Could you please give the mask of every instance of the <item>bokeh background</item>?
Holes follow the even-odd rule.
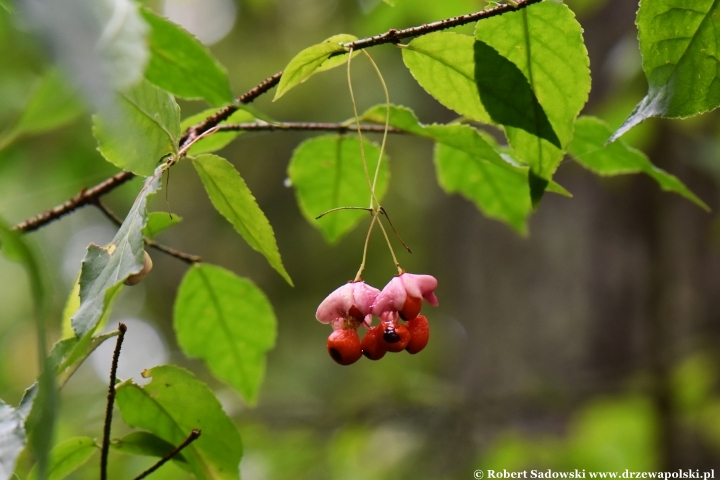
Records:
[[[709,215],[678,196],[661,192],[653,181],[640,175],[601,179],[568,160],[561,166],[555,179],[575,196],[571,199],[548,194],[530,221],[530,236],[523,239],[503,224],[489,220],[461,197],[445,195],[436,184],[431,142],[396,135],[389,141],[392,181],[384,204],[414,254],[398,251],[402,265],[410,272],[433,274],[438,280],[439,308],[424,307],[431,324],[430,346],[419,355],[390,354],[377,363],[362,359],[350,368],[336,365],[325,352],[329,328],[314,320],[315,308],[328,293],[356,274],[368,221],[333,247],[301,217],[292,189],[284,186],[288,161],[295,146],[311,134],[291,132],[243,135],[221,153],[238,167],[274,227],[285,264],[296,285],[291,289],[214,211],[190,165],[173,167],[168,193],[154,198],[151,209],[177,213],[185,219],[158,240],[252,279],[269,295],[280,323],[277,346],[268,356],[266,377],[257,406],[247,406],[233,390],[213,379],[201,362],[189,360],[177,348],[172,327],[172,308],[176,290],[187,265],[152,250],[155,269],[140,286],[124,289],[110,320],[129,325],[119,376],[140,379],[142,369],[169,362],[185,366],[209,383],[239,428],[246,448],[241,466],[244,480],[297,479],[463,479],[479,468],[634,471],[720,466],[720,394],[718,390],[720,322],[719,121],[717,113],[685,121],[651,120],[632,131],[625,140],[647,152],[654,163],[678,176],[715,210]],[[339,32],[365,36],[478,10],[487,4],[477,0],[398,0],[395,9],[378,0],[168,0],[147,2],[197,34],[229,70],[233,91],[239,95],[282,67],[301,49]],[[25,138],[0,153],[0,215],[13,224],[57,204],[117,171],[97,153],[87,114],[68,127],[37,137]],[[618,126],[647,91],[634,27],[637,0],[566,0],[584,27],[594,85],[586,111]],[[23,270],[0,257],[0,397],[14,404],[37,374],[31,298]],[[88,243],[108,243],[115,229],[97,209],[87,207],[32,234],[53,283],[52,341],[59,338],[61,313]],[[0,7],[0,131],[17,117],[48,62],[38,41]],[[77,435],[100,436],[112,345],[95,352],[63,389],[58,441]],[[342,121],[352,112],[343,68],[317,75],[275,104],[267,94],[254,105],[277,120]],[[422,122],[450,121],[456,118],[415,84],[395,47],[388,45],[370,50],[387,79],[392,102],[414,108]],[[361,110],[384,100],[372,67],[359,56],[353,64],[355,92]],[[394,273],[391,259],[379,234],[371,242],[366,281],[381,288]],[[112,454],[112,478],[132,478],[154,460]],[[128,210],[141,184],[136,179],[106,196],[106,204],[122,215]],[[181,479],[187,474],[169,464],[154,478]],[[97,478],[95,461],[71,478]],[[204,109],[201,103],[183,102],[183,117]],[[128,432],[117,417],[112,436]]]

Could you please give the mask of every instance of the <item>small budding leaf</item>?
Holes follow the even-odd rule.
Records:
[[[625,122],[612,136],[609,141],[614,141],[636,125],[651,117],[685,118],[710,111],[720,106],[720,85],[716,75],[720,67],[720,47],[717,41],[717,33],[720,28],[720,3],[712,0],[699,0],[691,2],[680,0],[641,0],[637,16],[637,23],[643,66],[649,85],[648,93]]]
[[[106,160],[121,168],[143,176],[151,176],[160,161],[165,155],[176,153],[180,132],[180,110],[172,95],[144,80],[135,86],[117,95],[117,109],[93,116],[93,133],[98,142],[98,149]]]
[[[187,370],[173,366],[158,366],[144,372],[143,376],[152,378],[151,382],[141,387],[128,380],[117,386],[116,401],[125,423],[132,427],[149,431],[164,441],[176,446],[183,442],[195,428],[201,430],[201,436],[181,452],[192,471],[199,480],[237,480],[239,476],[239,465],[242,455],[242,444],[238,431],[208,386],[203,383]]]
[[[89,437],[73,437],[58,444],[51,450],[46,480],[60,480],[64,479],[73,472],[89,461],[92,456],[100,449],[94,439]],[[26,480],[39,480],[37,466],[34,466]]]
[[[255,402],[264,373],[266,353],[275,345],[276,329],[276,319],[270,303],[262,291],[249,280],[238,276],[227,270],[213,265],[196,265],[189,269],[180,286],[174,308],[174,325],[179,345],[188,357],[203,358],[216,377],[231,385],[250,403]]]
[[[293,58],[284,70],[273,101],[276,101],[291,89],[306,80],[316,72],[326,70],[340,65],[346,61],[347,54],[337,56],[342,58],[330,58],[334,54],[341,54],[347,50],[340,44],[356,40],[357,38],[351,35],[346,34],[342,34],[331,37],[320,43],[304,49]]]
[[[367,206],[370,202],[370,190],[364,169],[359,140],[354,137],[346,137],[335,135],[326,135],[303,141],[293,153],[288,169],[288,175],[294,187],[300,209],[309,222],[320,230],[328,242],[335,243],[359,223],[362,218],[369,217],[368,213],[360,210],[344,210],[333,212],[317,220],[318,215],[335,208],[346,206]],[[379,147],[364,139],[363,144],[371,183],[380,155]],[[382,199],[388,187],[389,171],[386,156],[381,165],[375,192],[378,200]]]
[[[263,254],[273,268],[292,286],[292,281],[283,264],[272,227],[257,203],[254,197],[239,173],[230,162],[223,158],[210,154],[204,154],[193,159],[193,165],[201,179],[211,201],[216,210],[232,224],[235,229],[253,249]]]
[[[143,234],[150,239],[156,238],[155,237],[165,230],[182,221],[182,217],[174,214],[170,214],[166,212],[152,212],[147,215],[147,220],[145,228],[143,230]]]
[[[212,106],[220,106],[233,101],[226,70],[200,41],[180,26],[154,13],[146,8],[141,8],[142,16],[151,28],[149,43],[151,55],[149,63],[144,75],[149,81],[181,98],[190,99],[204,99]]]
[[[569,147],[569,154],[580,164],[598,175],[607,176],[640,173],[645,173],[654,179],[663,190],[677,193],[705,210],[710,211],[709,207],[682,183],[678,178],[653,165],[645,154],[629,146],[621,140],[605,145],[611,133],[609,126],[599,118],[584,116],[577,119],[575,127],[575,135]]]
[[[145,256],[143,232],[146,220],[146,205],[149,196],[157,192],[160,187],[160,175],[162,167],[158,167],[156,175],[145,182],[144,186],[111,243],[106,248],[91,244],[83,261],[80,279],[80,292],[81,302],[79,308],[72,318],[72,327],[78,337],[94,330],[107,310],[118,287],[128,276],[139,273],[143,269]]]

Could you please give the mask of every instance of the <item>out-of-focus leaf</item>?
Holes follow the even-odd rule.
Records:
[[[355,210],[344,210],[331,213],[318,220],[316,217],[326,211],[343,206],[370,206],[370,191],[363,164],[360,142],[357,138],[332,135],[325,135],[304,141],[298,146],[293,155],[288,168],[288,175],[295,189],[300,209],[308,221],[322,232],[328,242],[335,243],[359,223],[362,218],[368,216],[367,212]],[[371,183],[380,155],[380,148],[363,138],[363,146]],[[375,192],[377,199],[381,200],[388,188],[389,172],[387,158],[384,157],[378,176]]]
[[[643,0],[640,4],[636,22],[638,27],[640,47],[643,58],[643,67],[650,87],[647,96],[639,103],[626,121],[611,137],[612,142],[633,127],[648,118],[656,116],[675,118],[684,118],[710,111],[720,106],[720,83],[716,75],[720,67],[720,48],[717,41],[717,33],[720,28],[720,4],[713,0],[698,0],[691,2],[680,0]]]
[[[72,328],[79,337],[94,330],[107,310],[113,294],[113,289],[124,282],[126,278],[141,271],[144,265],[144,238],[142,232],[145,226],[147,198],[160,188],[160,166],[155,177],[148,179],[111,243],[105,248],[91,243],[83,261],[80,279],[80,291],[81,303],[79,308],[72,318]]]
[[[174,309],[174,325],[179,345],[188,356],[202,358],[216,376],[233,386],[249,402],[255,402],[265,369],[265,354],[275,345],[276,329],[276,319],[269,301],[260,289],[250,281],[220,267],[208,265],[196,265],[189,269],[179,288]]]
[[[5,480],[12,478],[17,458],[24,448],[27,440],[25,429],[24,420],[16,409],[5,403],[0,400],[0,479]]]
[[[254,197],[242,178],[233,165],[223,158],[210,154],[204,154],[193,159],[193,164],[203,183],[210,199],[217,211],[231,223],[235,229],[253,249],[263,254],[273,268],[292,286],[292,281],[282,262],[272,227],[257,203]]]
[[[645,173],[654,179],[663,190],[677,193],[709,212],[709,207],[682,183],[678,178],[653,165],[646,155],[621,141],[615,142],[606,146],[606,142],[611,133],[609,126],[598,118],[585,116],[577,119],[574,138],[569,147],[569,153],[583,166],[600,175],[609,176],[636,173]]]
[[[671,379],[672,393],[675,403],[680,411],[691,418],[697,416],[713,399],[714,388],[718,381],[718,370],[713,358],[704,354],[695,354],[684,361],[673,370]]]
[[[137,431],[129,434],[117,440],[112,441],[111,447],[120,452],[134,455],[158,457],[162,458],[174,450],[176,446],[150,433],[142,431]],[[189,468],[186,460],[180,452],[172,457],[172,460],[176,462],[185,469]]]
[[[187,153],[190,155],[198,155],[217,151],[224,147],[241,134],[246,132],[240,131],[222,131],[201,139],[194,143]],[[253,122],[257,119],[253,114],[244,109],[240,109],[235,112],[226,120],[220,124],[231,123],[246,123]],[[187,118],[181,123],[181,128],[184,132],[188,128],[202,121],[215,113],[215,109],[209,109]]]
[[[106,160],[121,168],[143,176],[151,175],[163,157],[176,152],[180,131],[180,110],[172,95],[144,80],[137,85],[122,92],[117,95],[118,110],[108,114],[98,114],[93,117],[93,133],[98,142],[98,149]]]
[[[180,26],[152,12],[144,7],[141,12],[145,20],[151,28],[149,39],[151,55],[145,74],[146,78],[158,86],[180,97],[188,99],[204,99],[211,105],[218,106],[232,102],[232,96],[226,71],[205,46],[191,34]]]
[[[444,105],[467,117],[478,121],[519,128],[546,140],[559,148],[560,142],[523,72],[514,64],[484,42],[465,35],[447,32],[437,32],[414,39],[403,51],[403,60],[415,78],[427,91]]]
[[[239,476],[239,464],[242,454],[242,444],[237,430],[209,388],[193,376],[189,371],[173,366],[160,366],[144,371],[144,377],[153,377],[150,383],[141,387],[129,381],[124,382],[117,387],[116,401],[124,421],[132,427],[149,431],[165,441],[175,446],[183,442],[195,428],[201,430],[201,436],[183,450],[183,456],[198,479],[203,480],[208,479],[237,480]]]
[[[87,437],[75,437],[64,441],[54,447],[50,453],[50,460],[47,475],[47,480],[62,480],[87,462],[99,448],[94,439]],[[28,477],[28,480],[36,480],[39,478],[37,468],[33,467]]]
[[[342,64],[343,60],[330,59],[331,55],[345,52],[345,48],[340,44],[346,42],[356,40],[357,38],[347,34],[342,34],[331,37],[320,43],[307,48],[303,50],[295,56],[285,68],[277,88],[273,102],[277,100],[294,87],[308,79],[312,75],[321,69],[326,70]]]
[[[590,89],[589,59],[582,35],[582,28],[565,4],[553,2],[542,2],[518,11],[508,13],[478,22],[476,30],[476,39],[484,42],[518,67],[527,79],[560,142],[560,146],[516,126],[507,126],[506,131],[509,142],[518,158],[530,165],[532,171],[540,181],[540,186],[550,179],[562,159],[564,151],[572,139],[575,120],[587,100]],[[537,202],[542,194],[542,188],[532,190],[533,202]]]
[[[73,78],[79,92],[86,96],[100,109],[112,108],[113,92],[126,89],[141,80],[149,56],[146,39],[147,26],[140,15],[137,4],[131,0],[80,0],[68,1],[46,0],[20,0],[19,4],[35,31],[41,35],[54,58],[69,77]]]
[[[166,212],[152,212],[148,214],[145,228],[143,230],[143,234],[147,237],[152,239],[168,228],[182,221],[182,217],[176,215],[172,215]]]

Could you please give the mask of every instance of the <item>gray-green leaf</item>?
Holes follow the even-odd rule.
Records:
[[[238,276],[227,270],[213,265],[196,265],[189,269],[179,288],[174,309],[174,325],[179,345],[189,357],[202,358],[217,377],[233,386],[249,402],[255,402],[264,373],[266,353],[274,346],[276,334],[276,319],[270,303],[262,291],[249,280]]]
[[[292,281],[282,262],[272,227],[257,203],[254,197],[244,181],[233,165],[223,158],[210,154],[204,154],[193,159],[193,164],[203,183],[210,199],[217,211],[231,223],[235,229],[253,249],[263,254],[273,268],[292,286]]]
[[[160,166],[155,177],[147,180],[120,228],[110,244],[106,248],[91,244],[83,261],[80,279],[80,293],[81,303],[79,308],[72,318],[72,328],[80,338],[95,328],[102,317],[113,295],[113,289],[124,282],[126,278],[141,271],[144,264],[144,242],[143,231],[146,220],[146,206],[148,197],[156,192],[160,187]]]
[[[320,43],[307,48],[298,53],[289,63],[284,70],[273,101],[277,100],[294,87],[308,79],[312,75],[318,71],[330,69],[343,63],[344,60],[338,59],[330,59],[331,55],[341,53],[347,50],[340,44],[355,40],[358,38],[345,34],[331,37]],[[347,55],[343,55],[345,60]]]
[[[51,450],[50,455],[50,460],[47,475],[47,480],[60,480],[64,479],[87,462],[99,448],[94,439],[89,437],[74,437],[60,443]],[[38,480],[38,475],[37,467],[33,467],[28,477],[28,480]]]
[[[24,423],[24,419],[16,409],[0,400],[0,479],[5,480],[12,478],[17,458],[24,448],[27,440]]]
[[[183,442],[195,428],[201,430],[201,436],[183,450],[183,456],[199,480],[237,480],[239,476],[239,463],[242,456],[242,444],[237,430],[209,388],[186,370],[173,366],[160,366],[145,371],[144,376],[153,378],[150,383],[142,387],[128,381],[118,385],[116,400],[123,419],[129,426],[149,431],[165,441],[175,446]]]
[[[360,143],[357,138],[334,135],[326,135],[307,140],[300,144],[294,152],[288,168],[288,175],[295,189],[300,209],[309,222],[320,229],[328,242],[335,243],[359,223],[363,217],[369,216],[367,212],[355,210],[342,210],[331,213],[318,220],[317,216],[331,209],[346,206],[370,206],[370,190],[362,160]],[[363,143],[367,167],[371,183],[380,155],[380,150],[378,146],[364,139]],[[387,158],[383,159],[379,173],[375,193],[378,200],[382,199],[388,187],[389,173]]]
[[[608,176],[637,173],[645,173],[654,179],[663,190],[677,193],[709,212],[709,207],[691,191],[676,177],[653,165],[646,155],[621,141],[606,145],[607,140],[611,133],[609,126],[599,118],[583,116],[578,119],[575,126],[575,133],[574,138],[569,148],[569,152],[580,164],[599,175]]]
[[[178,25],[144,8],[140,11],[151,28],[149,39],[151,58],[145,73],[146,78],[156,85],[180,97],[188,99],[205,99],[210,105],[219,106],[232,102],[232,96],[225,68],[215,59],[207,48],[191,34]]]
[[[137,85],[117,95],[117,109],[111,112],[95,115],[93,119],[93,133],[98,142],[98,149],[106,160],[121,168],[143,176],[151,175],[163,157],[176,152],[180,133],[180,110],[172,95],[144,80]]]
[[[637,22],[641,52],[643,56],[643,67],[649,83],[649,91],[622,126],[611,137],[612,142],[636,125],[648,118],[656,116],[675,118],[684,118],[710,111],[720,106],[720,82],[717,73],[720,68],[720,47],[718,43],[718,31],[720,27],[720,3],[714,0],[642,0],[638,11]]]

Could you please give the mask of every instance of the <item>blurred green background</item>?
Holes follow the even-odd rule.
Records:
[[[127,321],[129,330],[120,364],[120,377],[138,377],[142,369],[169,362],[188,367],[211,386],[239,428],[246,449],[241,467],[244,480],[297,479],[464,479],[478,468],[509,469],[539,468],[603,470],[706,469],[720,466],[720,394],[718,387],[720,320],[720,224],[717,213],[707,214],[682,198],[659,191],[653,181],[640,175],[601,180],[570,161],[561,166],[555,179],[575,195],[570,199],[548,194],[530,222],[530,237],[521,238],[505,225],[487,219],[461,197],[445,195],[436,184],[431,142],[398,136],[390,138],[391,186],[384,204],[413,254],[398,251],[404,269],[437,277],[439,308],[424,307],[433,331],[428,348],[419,355],[388,355],[380,362],[361,361],[347,368],[334,364],[324,346],[331,329],[314,320],[315,308],[326,295],[355,275],[369,221],[332,247],[301,217],[292,189],[284,186],[288,161],[295,146],[310,133],[244,134],[222,152],[244,177],[274,227],[284,262],[296,285],[292,289],[214,211],[191,167],[183,162],[173,169],[167,194],[154,197],[150,209],[177,213],[185,219],[158,240],[252,279],[269,295],[279,320],[278,346],[269,354],[266,377],[257,406],[246,406],[234,391],[213,379],[202,363],[186,359],[175,344],[171,305],[187,265],[151,250],[155,269],[141,285],[123,290],[109,322]],[[227,68],[237,96],[280,69],[300,50],[339,32],[365,36],[478,10],[487,4],[476,0],[398,0],[394,9],[378,0],[171,0],[146,2],[193,29]],[[0,153],[0,216],[14,224],[55,205],[117,171],[96,152],[87,114],[69,126],[41,136],[24,138]],[[634,26],[637,0],[567,0],[584,27],[594,84],[586,110],[617,127],[647,91]],[[626,140],[648,153],[653,163],[675,174],[717,212],[720,149],[717,113],[686,121],[650,120],[630,133]],[[0,258],[0,397],[14,404],[37,374],[31,298],[22,268]],[[60,337],[60,315],[88,243],[108,243],[115,229],[100,212],[89,206],[28,236],[38,245],[53,283],[52,342]],[[0,132],[17,118],[48,63],[42,47],[22,23],[0,8]],[[58,441],[77,435],[100,436],[112,345],[95,352],[63,390]],[[343,68],[317,75],[275,104],[267,94],[253,105],[279,121],[342,121],[353,115]],[[419,88],[403,65],[399,50],[388,44],[371,50],[387,81],[393,103],[411,106],[423,122],[447,122],[456,117]],[[359,110],[383,101],[382,89],[369,63],[359,56],[352,65]],[[395,271],[380,234],[372,239],[365,281],[381,289]],[[111,478],[130,479],[154,460],[113,454]],[[141,185],[136,179],[106,197],[106,203],[119,214],[127,212]],[[169,464],[153,478],[186,478],[183,471]],[[93,461],[71,478],[96,479],[97,467]],[[206,108],[200,102],[182,102],[183,118]],[[117,417],[112,437],[128,431]]]

